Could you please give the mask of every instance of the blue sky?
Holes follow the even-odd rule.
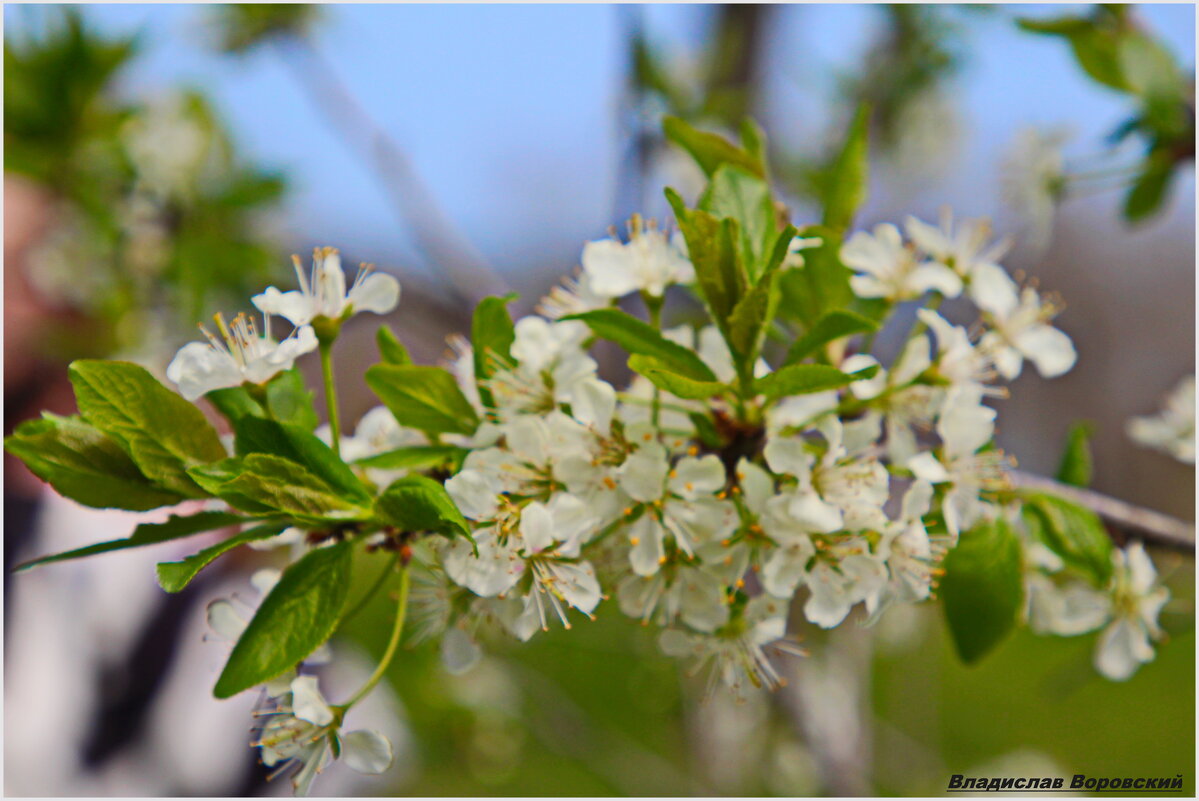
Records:
[[[613,182],[618,155],[616,116],[624,54],[616,8],[602,5],[338,5],[325,7],[319,47],[378,122],[399,141],[445,208],[489,259],[506,272],[561,259],[563,268],[573,263],[583,240],[597,236],[611,223]],[[281,61],[269,49],[236,59],[216,54],[207,46],[209,7],[184,5],[91,5],[84,12],[107,31],[144,33],[144,52],[127,75],[124,90],[141,96],[185,82],[208,90],[251,159],[289,171],[294,187],[286,216],[293,251],[326,242],[379,262],[413,266],[420,262],[376,181],[319,119]],[[1068,123],[1081,143],[1095,142],[1128,112],[1120,97],[1086,80],[1058,40],[1019,33],[1010,20],[1017,14],[1043,16],[1070,10],[1067,6],[1005,6],[972,17],[968,61],[954,88],[964,136],[943,177],[906,199],[925,214],[947,200],[968,213],[996,212],[995,162],[1019,126]],[[868,42],[878,13],[874,8],[850,5],[786,7],[771,37],[774,56],[766,90],[774,110],[766,122],[772,137],[816,143],[823,134],[833,72],[852,65]],[[678,5],[640,7],[649,35],[669,51],[683,55],[702,41],[711,8]],[[1140,6],[1138,12],[1188,65],[1194,64],[1194,8],[1189,5]],[[18,28],[29,10],[6,5],[5,25]]]

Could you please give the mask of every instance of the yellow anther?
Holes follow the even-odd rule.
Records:
[[[744,579],[738,578],[735,583],[735,586],[739,589],[743,588],[745,585]]]
[[[634,547],[638,546],[640,542],[640,538],[636,537],[630,537],[629,542]]]

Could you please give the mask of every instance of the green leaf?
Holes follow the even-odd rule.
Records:
[[[779,269],[788,252],[790,244],[797,230],[789,224],[776,238],[760,278],[741,299],[731,313],[728,323],[727,340],[735,362],[742,368],[757,360],[767,323],[774,319],[779,297],[776,282]]]
[[[726,139],[716,134],[702,131],[696,129],[678,117],[668,116],[663,119],[663,129],[666,139],[675,143],[684,149],[692,156],[707,175],[711,177],[722,164],[731,164],[742,167],[750,173],[761,177],[765,177],[765,166],[760,156],[756,156],[734,145]],[[756,149],[760,149],[761,141],[755,141],[750,145]]]
[[[253,513],[282,513],[306,522],[331,523],[367,519],[369,515],[368,502],[358,500],[360,496],[345,498],[346,493],[332,486],[300,464],[279,456],[261,453],[251,453],[238,459],[191,469],[197,480],[205,481],[217,495],[232,505]]]
[[[963,663],[974,663],[996,646],[1014,628],[1023,606],[1023,575],[1020,543],[1015,533],[1005,520],[999,518],[994,521],[984,521],[962,534],[959,542],[946,556],[942,565],[945,571],[940,584],[939,593],[943,601],[945,615],[956,649]]]
[[[383,362],[390,364],[401,365],[412,364],[412,359],[407,349],[398,339],[388,326],[382,325],[376,333],[376,340]]]
[[[1069,485],[1087,488],[1092,481],[1093,471],[1093,460],[1089,441],[1093,433],[1093,425],[1088,422],[1078,422],[1072,425],[1067,435],[1066,447],[1057,472],[1057,480]]]
[[[639,354],[634,354],[627,360],[630,369],[644,376],[656,386],[681,398],[692,399],[706,399],[726,391],[729,387],[717,381],[700,381],[679,374],[672,371],[658,360]]]
[[[207,511],[188,516],[171,515],[165,523],[139,524],[129,538],[108,541],[65,552],[41,557],[18,565],[13,571],[20,571],[44,564],[80,558],[113,551],[156,544],[242,523],[247,519],[239,515],[223,512]]]
[[[1175,59],[1161,43],[1141,31],[1132,31],[1120,37],[1118,48],[1118,54],[1121,72],[1131,91],[1146,98],[1153,96],[1180,96],[1184,85],[1181,72]]]
[[[494,408],[494,401],[486,380],[494,374],[499,364],[512,364],[510,349],[515,339],[514,324],[506,306],[516,298],[515,293],[504,296],[484,298],[476,307],[472,322],[472,341],[475,376],[481,401],[488,408]]]
[[[144,475],[159,486],[189,497],[203,497],[204,493],[186,474],[187,468],[223,459],[227,455],[215,431],[199,409],[162,385],[144,368],[128,362],[77,360],[69,366],[69,377],[74,387],[77,403],[84,420],[109,435],[124,447]]]
[[[834,164],[825,186],[824,199],[823,226],[842,234],[849,228],[858,209],[866,201],[868,186],[868,145],[869,107],[863,104],[857,110],[848,130],[844,145]]]
[[[233,423],[245,416],[267,417],[267,413],[259,402],[250,396],[249,392],[242,386],[218,389],[208,392],[204,396],[228,422]]]
[[[286,522],[277,522],[256,527],[240,533],[200,551],[180,561],[159,563],[156,570],[158,581],[161,587],[170,594],[182,591],[201,570],[225,553],[245,543],[265,539],[276,535],[286,528]]]
[[[834,310],[821,315],[807,332],[793,343],[787,353],[783,366],[798,363],[824,345],[838,339],[860,333],[874,332],[879,328],[877,323],[859,314],[846,310]]]
[[[1171,162],[1162,154],[1153,153],[1145,161],[1141,173],[1135,181],[1125,200],[1124,215],[1131,222],[1141,221],[1158,210],[1162,203],[1174,173]]]
[[[295,425],[251,417],[247,417],[237,422],[235,429],[235,451],[239,456],[254,453],[275,455],[299,464],[349,499],[365,504],[370,503],[371,495],[354,473],[333,451],[330,447],[314,435]]]
[[[470,526],[441,484],[424,476],[411,475],[393,482],[375,501],[375,515],[378,520],[406,532],[436,531],[449,537],[462,536],[471,539]]]
[[[469,451],[461,447],[436,445],[434,446],[408,446],[359,459],[353,463],[362,467],[385,469],[410,469],[423,470],[460,462]]]
[[[793,364],[755,380],[754,391],[769,398],[774,398],[813,393],[841,387],[857,381],[869,378],[876,374],[879,368],[875,365],[850,373],[845,373],[831,366],[814,364]]]
[[[694,351],[667,339],[650,325],[618,309],[599,309],[561,318],[565,320],[579,320],[587,324],[596,336],[614,342],[631,354],[639,354],[653,358],[672,371],[686,377],[701,381],[714,381],[717,377]]]
[[[140,511],[180,502],[184,496],[154,486],[141,472],[128,455],[113,439],[76,417],[60,417],[46,413],[42,419],[22,422],[5,441],[5,448],[23,462],[35,475],[51,484],[58,493],[84,505],[99,508],[117,508]]]
[[[427,366],[382,364],[367,369],[366,380],[368,385],[390,410],[400,424],[435,434],[446,433],[472,434],[480,422],[475,411],[458,386],[453,376],[445,370]]]
[[[314,405],[314,393],[307,389],[302,372],[297,368],[281,372],[268,382],[265,388],[267,408],[272,419],[279,422],[294,425],[310,433],[317,427],[319,420]]]
[[[841,235],[820,226],[811,226],[801,231],[801,236],[822,239],[821,245],[803,250],[804,266],[800,269],[790,270],[782,274],[780,281],[782,304],[780,310],[788,316],[799,320],[811,328],[824,313],[848,306],[854,298],[850,283],[851,272],[840,260]]]
[[[231,652],[229,659],[214,688],[215,697],[224,699],[270,680],[295,667],[332,635],[343,612],[350,584],[351,552],[350,542],[343,542],[311,551],[286,569],[280,579],[264,600]]]
[[[739,221],[741,258],[746,267],[751,282],[756,281],[763,271],[778,229],[774,204],[769,186],[763,179],[735,165],[725,164],[717,169],[699,203],[699,207],[719,218],[732,218]]]
[[[713,319],[727,337],[728,319],[749,285],[748,275],[740,258],[738,246],[739,238],[737,221],[729,219],[721,220],[700,209],[688,210],[680,197],[673,190],[667,189],[666,195],[672,206],[687,244],[690,258],[695,269],[699,288]]]
[[[1033,536],[1045,544],[1067,564],[1081,571],[1091,579],[1096,586],[1102,587],[1106,585],[1112,573],[1111,557],[1113,545],[1101,520],[1093,511],[1063,498],[1045,493],[1034,492],[1025,494],[1023,510],[1025,520]]]

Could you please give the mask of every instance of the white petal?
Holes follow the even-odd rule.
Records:
[[[521,512],[520,530],[527,553],[535,553],[550,547],[555,539],[553,518],[543,503],[533,501]]]
[[[747,459],[743,457],[738,463],[736,470],[739,485],[747,507],[752,513],[760,515],[763,511],[766,503],[774,493],[774,482],[769,473]]]
[[[213,390],[241,385],[244,379],[242,372],[232,357],[226,353],[215,349],[207,343],[193,342],[182,347],[165,371],[168,379],[178,385],[180,393],[187,399],[193,401]]]
[[[255,307],[266,314],[281,316],[296,326],[307,325],[316,315],[313,296],[297,291],[281,292],[273,286],[267,288],[263,293],[253,296],[251,300]]]
[[[498,507],[496,488],[480,470],[466,469],[446,481],[444,487],[464,516],[474,520],[490,520],[495,514]]]
[[[906,466],[917,477],[933,484],[946,482],[950,478],[949,473],[931,452],[922,452],[908,461]]]
[[[399,303],[401,288],[395,277],[384,273],[372,272],[354,286],[350,291],[348,299],[355,313],[362,311],[384,314],[391,312]]]
[[[669,483],[670,490],[686,499],[693,499],[718,492],[724,486],[726,478],[723,464],[716,455],[710,454],[701,458],[687,457],[680,460]]]
[[[1068,335],[1058,329],[1046,324],[1032,326],[1016,337],[1016,344],[1021,353],[1034,364],[1043,378],[1057,377],[1069,371],[1074,365],[1077,359],[1077,353]]]
[[[215,633],[223,639],[232,642],[236,642],[250,622],[240,615],[231,602],[225,599],[218,599],[209,604],[206,611],[208,625]]]
[[[479,662],[482,656],[482,651],[470,636],[456,626],[451,626],[445,633],[441,641],[440,652],[443,665],[448,672],[453,675],[461,675],[467,672]]]
[[[1100,636],[1095,657],[1095,668],[1110,680],[1117,681],[1127,680],[1134,674],[1141,664],[1153,660],[1154,653],[1145,631],[1138,625],[1126,618],[1122,617],[1112,623]]]
[[[962,291],[962,282],[958,275],[944,265],[936,263],[927,263],[917,267],[907,278],[907,286],[913,294],[922,294],[927,291],[934,290],[949,298],[957,297]]]
[[[795,437],[784,438],[774,437],[769,440],[764,449],[764,456],[770,469],[777,474],[785,474],[794,476],[800,479],[801,484],[806,483],[810,475],[810,470],[814,457],[804,447],[803,440]]]
[[[659,499],[662,495],[665,481],[669,468],[665,452],[660,446],[644,446],[627,459],[618,471],[620,487],[636,501],[649,502]]]
[[[572,414],[581,423],[592,426],[603,436],[608,436],[616,405],[616,393],[614,388],[603,380],[593,377],[588,377],[574,384],[571,405]]]
[[[291,687],[292,693],[292,706],[294,716],[318,726],[325,726],[333,721],[333,713],[320,692],[318,686],[317,677],[308,675],[298,677],[292,681]]]
[[[1015,283],[1002,267],[994,263],[982,262],[975,266],[970,277],[969,295],[976,305],[981,309],[1004,319],[1015,309],[1019,302],[1018,288]]]
[[[342,736],[342,756],[348,766],[358,772],[368,774],[381,774],[391,766],[393,758],[392,746],[389,740],[378,732],[367,730],[358,730],[349,732]]]
[[[613,298],[622,296],[640,288],[634,264],[624,244],[611,238],[587,243],[584,247],[581,260],[583,270],[588,274],[592,290],[601,297]]]
[[[661,558],[664,554],[662,540],[664,532],[661,525],[647,512],[631,526],[628,533],[632,547],[629,555],[630,563],[634,572],[642,576],[651,576],[658,572]]]

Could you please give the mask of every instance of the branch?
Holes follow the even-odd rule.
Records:
[[[1108,524],[1141,538],[1148,543],[1189,553],[1194,553],[1196,538],[1194,525],[1170,516],[1090,490],[1069,485],[1048,478],[1013,469],[1009,474],[1017,487],[1041,490],[1051,493],[1090,509]]]
[[[356,151],[371,167],[392,201],[400,221],[410,229],[417,245],[439,275],[448,278],[458,296],[473,303],[490,294],[505,294],[506,285],[439,206],[398,145],[370,116],[338,78],[311,40],[303,36],[291,36],[274,40],[284,61],[288,65],[320,114],[351,149]]]

